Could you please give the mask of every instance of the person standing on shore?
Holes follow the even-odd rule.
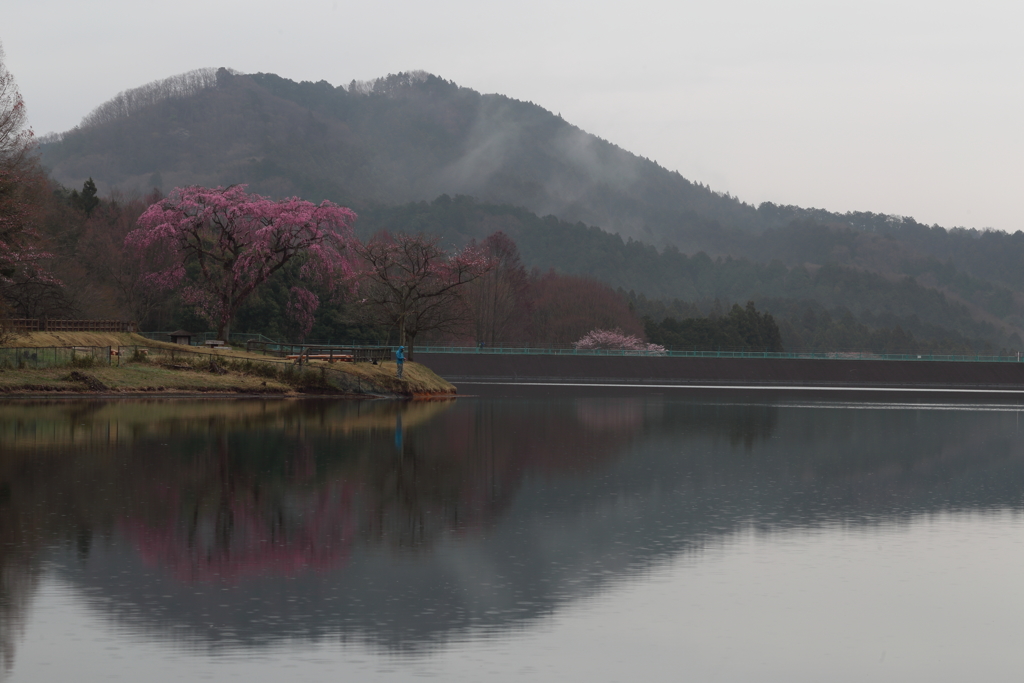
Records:
[[[397,378],[401,379],[403,376],[403,369],[405,357],[404,350],[404,346],[399,346],[396,352],[397,374]]]

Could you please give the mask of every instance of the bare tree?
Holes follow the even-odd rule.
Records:
[[[219,70],[214,68],[203,68],[180,74],[120,92],[116,96],[99,106],[83,118],[81,127],[91,127],[115,120],[133,116],[146,107],[164,100],[185,98],[217,85],[217,75]]]
[[[13,76],[6,68],[4,48],[0,44],[0,163],[6,168],[13,168],[19,166],[31,148],[32,130],[25,127],[26,115],[24,103]]]
[[[486,238],[480,246],[484,256],[491,262],[492,268],[468,286],[465,298],[474,318],[476,340],[490,345],[501,342],[521,341],[527,337],[529,318],[529,279],[514,241],[503,232],[499,231]]]
[[[532,317],[531,336],[534,343],[542,345],[571,345],[595,328],[610,330],[616,329],[626,334],[644,338],[644,325],[630,308],[627,301],[606,284],[590,278],[559,274],[553,271],[533,278],[531,283]]]
[[[409,356],[412,360],[415,338],[423,332],[461,332],[471,320],[471,313],[462,295],[464,286],[480,277],[490,269],[492,263],[477,249],[470,247],[451,255],[439,245],[439,237],[433,236],[399,234],[394,236],[382,231],[365,244],[355,245],[354,250],[360,259],[359,288],[361,300],[356,308],[362,318],[369,323],[388,327],[397,330],[399,343],[409,347]]]
[[[37,230],[47,195],[47,183],[45,174],[32,154],[34,134],[26,125],[25,106],[12,74],[5,67],[3,50],[0,46],[0,298],[1,308],[24,315],[46,308],[46,302],[59,295],[59,284],[40,264],[52,255],[40,248],[41,239]]]
[[[152,286],[146,275],[159,267],[151,262],[153,255],[123,248],[125,239],[137,226],[137,221],[149,206],[163,199],[157,190],[143,197],[124,194],[114,189],[108,198],[86,222],[77,252],[89,275],[89,280],[106,288],[106,298],[111,299],[119,312],[135,321],[144,322],[156,308],[167,301],[170,295],[165,291]]]

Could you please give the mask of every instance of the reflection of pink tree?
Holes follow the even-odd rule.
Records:
[[[315,486],[316,465],[311,451],[305,447],[297,448],[288,459],[288,475],[283,487],[254,477],[252,472],[236,466],[226,441],[221,440],[215,457],[201,457],[191,485],[177,486],[164,482],[149,492],[150,513],[132,516],[121,524],[122,531],[134,542],[144,562],[170,570],[179,580],[234,580],[242,576],[263,573],[290,575],[305,570],[320,570],[335,566],[345,559],[356,536],[360,517],[358,487],[343,479]]]
[[[242,576],[263,573],[290,575],[306,570],[322,570],[335,566],[345,559],[356,534],[358,514],[354,487],[337,482],[305,495],[290,495],[285,501],[269,502],[253,491],[246,495],[231,490],[213,506],[201,510],[199,502],[186,503],[177,496],[170,502],[175,511],[156,524],[134,519],[121,526],[127,536],[133,540],[144,561],[151,565],[169,569],[180,580],[235,580]]]
[[[371,435],[355,456],[339,461],[322,457],[323,443],[302,437],[273,449],[273,465],[268,470],[261,454],[242,450],[226,434],[185,462],[168,461],[168,471],[144,457],[130,486],[136,503],[118,526],[149,565],[163,568],[181,581],[234,580],[257,574],[291,575],[337,567],[343,563],[355,543],[379,543],[390,547],[423,548],[451,534],[477,534],[488,527],[512,500],[524,476],[532,470],[541,476],[592,466],[617,451],[643,423],[643,406],[596,400],[571,412],[528,412],[497,420],[487,408],[433,412],[429,429],[411,417],[423,411],[415,406],[382,405],[368,411],[364,426]],[[381,427],[390,423],[403,432],[400,441]],[[604,428],[596,431],[587,422],[601,420]]]
[[[198,264],[198,282],[182,289],[182,299],[196,307],[197,312],[217,326],[217,337],[227,338],[232,316],[255,289],[294,258],[305,257],[299,276],[328,290],[333,290],[351,274],[351,268],[344,252],[352,241],[351,227],[356,217],[352,211],[325,201],[318,206],[296,198],[275,201],[245,192],[245,185],[211,189],[194,186],[177,189],[167,198],[151,206],[139,219],[139,228],[127,236],[125,245],[143,251],[161,251],[168,255],[167,264],[149,275],[153,285],[168,289],[177,287],[185,278],[187,264]],[[295,300],[288,310],[296,319],[304,336],[313,325],[313,314],[319,303],[315,295],[303,286],[292,290]]]

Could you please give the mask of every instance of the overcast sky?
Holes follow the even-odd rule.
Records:
[[[925,223],[1024,230],[1019,194],[1024,180],[1024,2],[804,2],[704,1],[700,2],[522,0],[500,3],[456,0],[347,2],[340,0],[141,2],[137,0],[4,0],[0,36],[37,133],[66,130],[119,91],[196,68],[227,66],[245,72],[271,72],[297,80],[326,80],[336,85],[419,68],[485,93],[494,92],[537,103],[586,130],[696,180],[755,204],[765,201],[844,210],[865,210],[912,216]]]

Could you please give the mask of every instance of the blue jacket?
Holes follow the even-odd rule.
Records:
[[[405,358],[404,351],[404,347],[399,347],[396,353],[396,358],[397,362],[404,362]]]

